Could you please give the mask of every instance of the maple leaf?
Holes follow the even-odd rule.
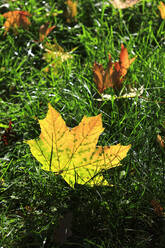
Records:
[[[108,185],[108,181],[104,181],[103,177],[100,172],[103,170],[112,168],[120,165],[120,161],[126,156],[129,149],[130,149],[131,145],[123,146],[119,144],[108,147],[96,146],[100,135],[103,131],[101,115],[93,117],[86,117],[85,115],[79,125],[71,129],[67,127],[60,114],[49,104],[49,107],[47,115],[44,120],[38,120],[41,128],[41,133],[39,139],[25,141],[29,144],[31,152],[36,159],[42,164],[42,169],[60,174],[69,185],[73,187],[75,183],[82,184],[88,183],[91,185]]]
[[[122,9],[131,7],[137,3],[141,1],[139,0],[128,0],[124,1],[120,0],[111,0],[113,1],[110,0],[110,2],[115,8]]]
[[[112,63],[111,59],[111,55],[109,55],[109,62],[106,70],[104,72],[104,69],[102,65],[95,62],[93,71],[94,73],[94,81],[96,85],[99,92],[102,93],[103,93],[104,90],[110,87],[111,87],[118,90],[122,87],[122,83],[129,67],[136,57],[133,58],[129,60],[127,48],[126,49],[122,43],[121,45],[121,49],[119,62]]]
[[[49,21],[48,23],[41,25],[40,29],[39,30],[39,42],[42,42],[49,34],[56,26],[53,26],[49,27]]]
[[[158,8],[160,12],[160,14],[162,19],[165,19],[165,4],[162,2],[160,2],[159,6],[158,4]]]
[[[73,2],[72,0],[68,0],[65,2],[67,6],[67,10],[66,15],[65,13],[67,19],[65,20],[69,23],[71,23],[72,21],[76,21],[77,11],[77,1]]]
[[[25,11],[10,11],[8,12],[4,14],[3,13],[3,17],[7,19],[4,24],[5,30],[4,36],[8,32],[11,27],[13,28],[15,33],[17,33],[17,28],[21,26],[24,28],[27,28],[31,23],[27,17],[29,17],[32,15],[29,12]]]

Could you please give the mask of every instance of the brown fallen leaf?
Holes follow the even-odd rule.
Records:
[[[50,26],[49,22],[48,22],[45,24],[41,25],[41,26],[39,30],[39,42],[42,42],[49,34],[56,26],[54,25],[55,26]]]
[[[113,1],[110,0],[110,2],[115,8],[122,9],[131,7],[137,3],[141,1],[139,0],[124,0],[126,1],[120,0],[111,0]]]
[[[165,19],[165,4],[162,2],[160,2],[159,6],[158,4],[158,8],[160,12],[160,14],[162,19]]]
[[[152,208],[153,206],[154,211],[157,215],[161,217],[162,216],[164,216],[163,208],[157,200],[152,200],[151,202]]]
[[[11,27],[13,28],[15,33],[17,34],[17,28],[21,26],[26,29],[31,23],[27,17],[29,17],[32,15],[29,12],[25,11],[10,11],[8,12],[4,14],[3,13],[3,17],[7,19],[4,24],[5,30],[4,36],[8,32]]]
[[[137,58],[135,57],[129,60],[127,48],[126,49],[122,43],[121,45],[121,49],[119,62],[112,63],[111,59],[111,55],[109,55],[109,62],[106,70],[104,72],[104,69],[102,65],[95,62],[93,71],[94,73],[94,81],[96,85],[99,92],[102,93],[103,93],[104,90],[110,87],[111,87],[117,90],[120,90],[122,86],[123,81],[129,67],[133,61]]]

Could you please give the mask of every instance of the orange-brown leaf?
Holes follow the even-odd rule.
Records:
[[[93,68],[94,74],[94,80],[96,85],[99,92],[102,93],[104,90],[104,84],[103,80],[104,74],[105,73],[104,69],[102,65],[95,62],[94,65],[94,70]]]
[[[131,64],[132,63],[133,63],[136,58],[137,57],[135,57],[130,60],[129,60],[127,48],[126,49],[122,43],[121,46],[121,50],[119,64],[120,62],[120,76],[123,77],[126,75],[127,71]]]
[[[160,14],[162,19],[165,19],[165,4],[162,2],[160,2],[159,6],[158,4],[158,8],[160,12]]]
[[[94,65],[94,70],[93,68],[94,76],[94,81],[96,85],[99,92],[102,93],[103,93],[104,90],[110,87],[119,90],[122,86],[123,81],[129,67],[136,57],[133,58],[129,60],[127,48],[126,49],[122,43],[121,45],[121,49],[119,62],[116,62],[112,63],[111,59],[111,55],[109,55],[109,62],[106,70],[104,72],[103,66],[96,63]]]
[[[15,33],[17,32],[17,28],[21,26],[24,28],[27,28],[31,23],[28,18],[29,17],[32,15],[28,12],[26,11],[10,11],[8,12],[4,14],[3,13],[4,18],[6,18],[7,19],[4,24],[5,30],[4,36],[8,32],[11,27],[14,29]]]
[[[157,141],[159,144],[161,148],[165,149],[165,141],[158,133],[157,137]]]
[[[48,23],[41,25],[40,29],[39,30],[39,42],[42,42],[49,34],[56,26],[53,26],[49,27],[49,21]]]
[[[103,81],[104,81],[104,85],[103,90],[105,90],[107,88],[112,87],[113,89],[114,83],[114,75],[113,64],[111,60],[111,56],[109,53],[109,60],[107,68],[104,74]]]

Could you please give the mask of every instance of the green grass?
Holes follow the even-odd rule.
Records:
[[[164,153],[160,148],[156,141],[157,134],[165,135],[162,124],[165,119],[165,76],[164,72],[165,64],[165,21],[161,19],[157,6],[159,1],[142,1],[133,7],[121,11],[114,8],[109,4],[96,0],[85,1],[79,0],[77,23],[67,24],[63,13],[56,16],[45,14],[64,10],[65,6],[62,1],[58,0],[55,5],[53,0],[46,1],[46,5],[39,1],[33,0],[29,1],[5,1],[10,3],[9,8],[0,6],[1,13],[18,8],[29,11],[32,15],[30,19],[32,23],[28,30],[21,29],[16,37],[11,30],[5,37],[1,28],[0,35],[0,123],[6,125],[12,120],[12,134],[8,140],[8,146],[0,140],[0,179],[3,180],[0,186],[0,247],[6,248],[15,247],[47,247],[51,248],[57,247],[55,233],[60,217],[69,212],[73,213],[72,228],[72,234],[62,247],[107,248],[133,248],[164,247],[165,238],[165,226],[164,217],[157,216],[150,203],[154,198],[165,207],[165,185]],[[84,115],[93,116],[102,113],[103,125],[105,129],[99,140],[99,145],[107,145],[120,143],[124,145],[132,144],[131,150],[123,161],[121,166],[105,172],[105,176],[115,187],[99,187],[77,186],[74,190],[69,187],[61,177],[42,170],[40,165],[32,155],[28,145],[23,141],[39,137],[40,128],[37,120],[45,118],[48,107],[48,101],[60,113],[70,128],[79,124]],[[134,85],[139,88],[144,85],[144,91],[141,97],[100,102],[95,99],[100,98],[93,80],[93,65],[95,61],[102,63],[105,69],[108,62],[108,54],[111,54],[113,61],[118,60],[120,52],[121,42],[127,47],[130,58],[138,56],[129,69],[125,80],[124,87],[129,84]],[[44,49],[35,42],[38,38],[39,26],[48,21],[57,27],[48,37],[46,41],[53,42],[54,37],[66,52],[76,48],[72,54],[74,58],[65,62],[56,75],[52,69],[47,73],[43,72],[48,63],[43,59]],[[113,89],[107,89],[105,93],[114,95]],[[1,137],[5,129],[0,127]],[[0,18],[0,24],[3,25],[4,19]]]

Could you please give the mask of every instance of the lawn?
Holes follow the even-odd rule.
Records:
[[[157,135],[163,139],[165,132],[165,19],[162,19],[158,7],[160,1],[142,0],[130,8],[120,9],[114,8],[109,1],[90,0],[86,1],[79,0],[77,6],[77,15],[67,5],[65,1],[59,0],[55,1],[51,0],[43,1],[32,0],[12,1],[2,0],[0,6],[0,129],[0,248],[54,248],[59,247],[68,248],[72,247],[93,248],[163,248],[165,243],[165,188],[165,143],[157,141]],[[108,184],[91,185],[92,179],[85,183],[79,184],[76,178],[79,168],[74,172],[75,187],[66,182],[62,171],[43,170],[41,163],[33,156],[27,141],[40,138],[41,130],[39,120],[46,119],[49,103],[61,116],[70,130],[79,125],[84,116],[93,117],[101,114],[102,125],[104,129],[99,137],[97,145],[110,147],[119,144],[131,147],[125,157],[115,167],[99,171]],[[94,77],[94,63],[102,64],[106,71],[110,53],[113,64],[121,58],[121,43],[127,49],[130,60],[135,57],[133,63],[129,65],[123,78],[118,78],[121,84],[119,88],[107,86],[103,93],[100,93]],[[24,21],[29,25],[14,26],[7,29],[7,18],[2,15],[13,10],[27,11],[29,16],[24,15]],[[46,35],[40,27],[47,23],[52,29]],[[10,26],[15,25],[16,19],[12,23],[10,18]],[[133,91],[134,96],[128,95]]]

